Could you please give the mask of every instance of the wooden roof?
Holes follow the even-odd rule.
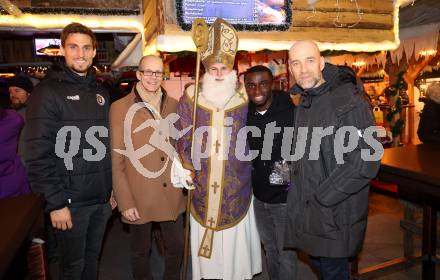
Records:
[[[376,48],[369,51],[378,51],[381,44],[385,49],[396,47],[394,29],[394,7],[393,0],[359,0],[349,1],[321,0],[316,3],[314,8],[309,6],[307,0],[294,0],[292,4],[292,24],[288,31],[252,32],[239,32],[239,39],[251,39],[268,40],[273,42],[282,41],[292,41],[304,39],[309,39],[328,44],[326,48],[331,49],[331,44],[364,44],[364,51],[368,51],[367,43],[376,44]],[[190,36],[188,32],[183,31],[177,24],[175,6],[175,0],[144,0],[144,7],[145,39],[148,44],[153,39],[160,35],[180,36],[185,35]],[[348,45],[347,48],[339,48],[350,50]]]

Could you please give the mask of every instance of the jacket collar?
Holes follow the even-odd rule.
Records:
[[[287,108],[291,106],[295,106],[291,103],[291,100],[287,92],[275,90],[273,91],[272,92],[272,102],[271,104],[264,115],[268,116],[279,111],[285,110]],[[251,114],[255,114],[257,112],[256,107],[254,103],[249,101],[249,108],[248,112]]]
[[[158,113],[162,114],[166,98],[168,98],[166,90],[164,88],[160,87],[160,92],[161,90],[162,94],[160,102],[160,112]],[[136,84],[135,84],[132,89],[132,92],[134,95],[133,101],[134,103],[143,102],[142,98],[141,98],[139,93],[136,87]]]
[[[84,86],[97,86],[95,73],[92,67],[87,73],[86,76],[81,76],[74,72],[68,67],[63,62],[58,64],[54,64],[51,68],[47,76],[49,78],[57,79],[58,80],[79,85]]]
[[[300,105],[301,107],[310,108],[312,104],[313,99],[324,94],[328,93],[342,85],[348,83],[352,83],[356,84],[356,77],[354,73],[351,69],[347,67],[337,66],[332,64],[326,63],[323,72],[324,83],[318,87],[306,90],[302,89],[299,85],[295,84],[289,91],[290,93],[297,94],[301,94],[301,100]]]

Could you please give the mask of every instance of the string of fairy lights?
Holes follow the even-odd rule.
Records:
[[[139,15],[141,10],[137,9],[130,9],[110,8],[106,9],[102,8],[92,8],[62,7],[23,7],[19,9],[14,5],[10,5],[7,3],[2,4],[7,0],[0,0],[1,5],[0,14],[5,15],[9,14],[17,16],[21,16],[23,14],[33,14],[37,15],[44,14],[57,14],[80,15],[86,15],[109,16],[122,16]]]

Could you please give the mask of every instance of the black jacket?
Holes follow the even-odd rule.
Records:
[[[329,257],[347,257],[356,255],[360,251],[363,241],[367,222],[368,204],[369,180],[375,177],[380,165],[380,161],[365,161],[361,159],[361,149],[369,149],[372,154],[372,148],[360,137],[357,147],[351,152],[344,154],[344,164],[337,164],[334,152],[334,135],[322,137],[318,160],[309,159],[309,154],[311,143],[312,128],[334,126],[333,132],[343,126],[355,126],[361,135],[365,128],[376,125],[370,106],[363,96],[363,91],[359,86],[353,71],[326,63],[323,74],[326,82],[319,87],[306,92],[296,86],[293,90],[302,94],[301,103],[296,110],[294,140],[297,147],[301,141],[297,141],[299,127],[309,127],[305,149],[305,155],[300,159],[292,163],[292,175],[293,187],[289,190],[288,199],[288,223],[286,231],[286,246],[297,248],[312,256]]]
[[[270,186],[269,181],[269,176],[272,170],[273,163],[282,159],[281,154],[281,149],[284,131],[284,127],[293,127],[294,117],[294,106],[288,94],[284,92],[273,91],[272,103],[264,115],[257,112],[254,104],[249,101],[249,108],[247,118],[247,126],[257,126],[261,132],[261,137],[252,137],[248,134],[247,140],[251,150],[258,150],[258,156],[252,161],[253,165],[252,178],[253,192],[256,198],[267,203],[286,203],[287,191],[288,186]],[[261,160],[266,125],[274,122],[274,126],[281,128],[280,132],[274,134],[274,140],[269,142],[273,144],[269,160]]]
[[[440,104],[434,101],[429,99],[426,103],[423,110],[421,114],[420,121],[417,133],[421,141],[425,143],[433,143],[440,144]]]
[[[111,164],[108,131],[109,96],[105,89],[97,85],[94,73],[89,72],[86,77],[82,77],[71,71],[63,65],[55,65],[50,71],[47,76],[34,90],[29,99],[26,120],[28,129],[25,136],[26,162],[30,184],[33,191],[39,193],[43,193],[47,201],[46,212],[67,207],[78,207],[108,202],[111,192]],[[59,130],[66,126],[79,128],[80,135],[71,132],[67,134],[65,144],[63,137],[56,138],[63,135]],[[70,151],[74,154],[72,159],[73,169],[69,170],[65,164],[69,161],[58,156]],[[101,126],[102,134],[95,132],[88,136],[90,144],[86,139],[86,131],[93,132],[88,128]],[[91,153],[96,158],[89,161],[85,159],[87,153]],[[80,146],[74,145],[75,139]],[[75,146],[79,148],[75,154]]]

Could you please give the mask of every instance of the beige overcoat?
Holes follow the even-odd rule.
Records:
[[[122,222],[133,224],[142,224],[153,221],[158,222],[176,220],[179,214],[185,211],[185,199],[182,190],[174,188],[171,183],[170,174],[172,159],[163,151],[156,148],[140,158],[136,168],[135,163],[127,156],[115,151],[117,149],[125,151],[130,144],[128,139],[124,139],[124,121],[130,108],[134,104],[142,100],[134,89],[130,94],[112,104],[110,110],[110,136],[112,152],[112,173],[114,194],[120,212],[135,207],[139,210],[140,219],[135,222],[131,222],[122,217]],[[153,133],[163,134],[150,126],[136,132],[132,132],[147,120],[154,121],[153,114],[146,108],[142,108],[136,111],[132,119],[131,128],[127,124],[126,132],[131,138],[134,152],[148,143]],[[170,114],[176,112],[177,101],[168,96],[164,90],[163,91],[160,114],[164,120]],[[161,173],[157,178],[151,178],[145,170],[149,172],[156,172]],[[174,144],[173,140],[167,137],[164,141]],[[159,171],[164,168],[163,172]]]

